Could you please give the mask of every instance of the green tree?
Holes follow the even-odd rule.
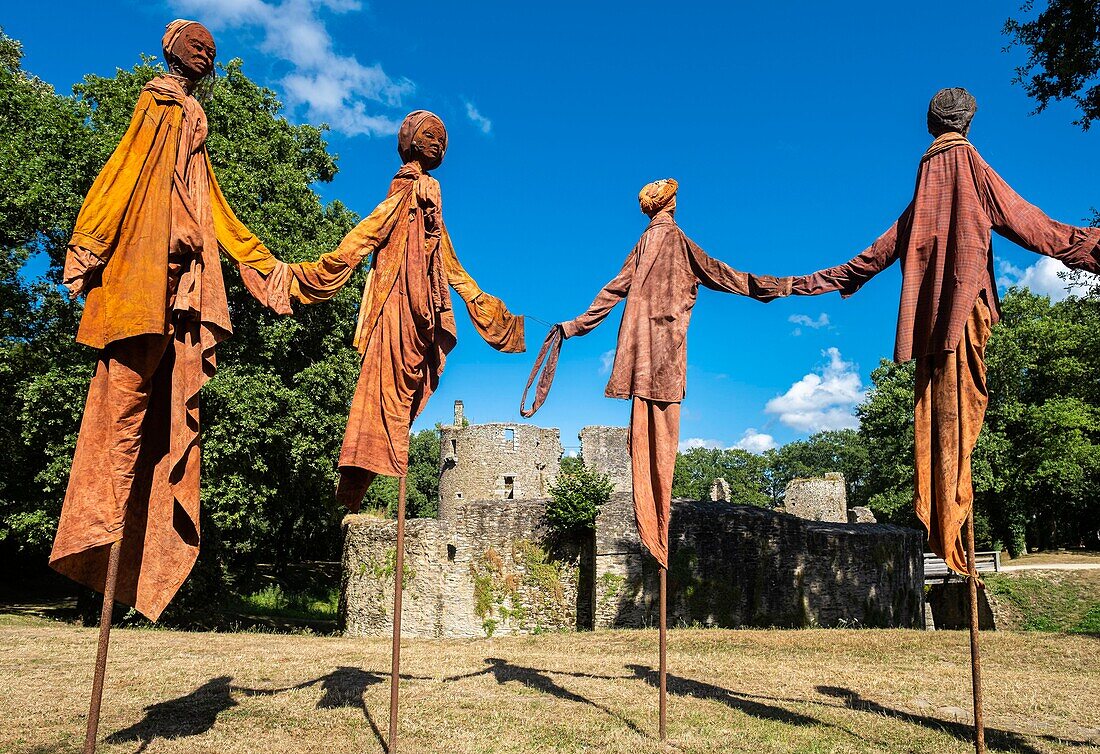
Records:
[[[771,499],[767,492],[766,463],[764,457],[739,449],[724,449],[693,448],[678,454],[673,479],[673,496],[699,500],[709,499],[710,488],[716,478],[723,478],[729,483],[732,502],[761,506],[771,506]]]
[[[550,499],[546,511],[550,526],[556,531],[563,533],[580,530],[591,530],[595,528],[595,521],[601,507],[609,499],[613,489],[609,476],[587,466],[572,463],[560,469],[556,482],[549,487]]]
[[[914,454],[913,413],[915,361],[900,365],[884,359],[871,375],[872,386],[864,402],[855,409],[860,422],[859,434],[867,451],[866,475],[851,503],[869,506],[880,521],[910,526],[919,526],[913,511],[913,474]]]
[[[0,469],[0,544],[10,551],[39,554],[48,548],[54,532],[68,466],[57,457],[73,452],[75,431],[91,366],[90,354],[72,341],[81,306],[58,293],[59,269],[55,264],[42,276],[30,280],[22,274],[28,262],[43,267],[47,260],[60,260],[73,220],[94,175],[93,139],[85,123],[89,111],[83,103],[56,94],[51,87],[21,69],[22,47],[0,30],[0,404],[8,410],[0,434],[6,457]],[[52,389],[46,410],[33,410],[39,394]]]
[[[440,430],[438,425],[432,429],[425,429],[411,435],[410,442],[406,497],[406,515],[410,517],[438,517],[440,460]],[[399,493],[399,479],[390,477],[380,477],[372,484],[364,498],[363,506],[365,510],[383,511],[390,517],[396,516]]]
[[[1100,113],[1100,83],[1097,79],[1100,69],[1100,5],[1094,0],[1050,0],[1042,11],[1032,17],[1036,7],[1034,0],[1026,0],[1019,11],[1029,17],[1024,20],[1010,18],[1004,24],[1003,33],[1011,38],[1011,45],[1021,45],[1028,51],[1025,63],[1017,68],[1014,82],[1023,85],[1028,94],[1037,102],[1036,112],[1043,112],[1051,102],[1068,99],[1076,103],[1081,116],[1073,123],[1086,130]]]
[[[792,442],[779,448],[767,451],[764,455],[767,465],[767,492],[775,504],[780,503],[787,486],[792,479],[824,475],[828,472],[841,472],[844,476],[849,504],[858,504],[864,483],[868,462],[867,445],[855,429],[819,431],[807,439]]]

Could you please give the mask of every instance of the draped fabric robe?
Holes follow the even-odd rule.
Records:
[[[686,393],[686,334],[700,283],[711,289],[768,301],[787,292],[785,284],[769,276],[757,276],[736,270],[709,256],[685,235],[667,210],[656,213],[617,276],[604,287],[584,314],[562,325],[565,338],[586,334],[602,322],[621,299],[626,299],[612,371],[605,392],[608,398],[632,399],[630,446],[635,514],[641,541],[664,568],[668,563],[668,526],[673,471],[678,447],[680,405]]]
[[[456,343],[456,328],[448,287],[453,287],[463,299],[476,330],[494,349],[511,353],[524,351],[524,319],[511,314],[500,300],[482,291],[460,264],[443,221],[439,183],[414,161],[404,165],[394,177],[387,198],[342,241],[334,256],[351,261],[373,255],[356,328],[355,345],[362,355],[361,371],[355,391],[339,462],[341,469],[358,469],[389,476],[404,476],[407,470],[409,428],[437,387],[449,353]]]
[[[174,76],[161,76],[148,83],[141,92],[128,130],[91,188],[78,216],[64,268],[66,281],[88,276],[86,303],[76,340],[102,351],[89,392],[50,563],[54,569],[100,592],[104,586],[108,545],[123,538],[116,598],[155,621],[188,575],[199,549],[199,390],[215,371],[214,346],[232,333],[218,250],[237,260],[251,291],[279,280],[264,303],[287,312],[290,298],[306,303],[330,297],[351,270],[338,258],[294,267],[283,264],[233,214],[216,181],[206,148],[207,122],[202,108]]]
[[[874,276],[900,259],[903,277],[894,357],[899,363],[918,358],[916,391],[915,508],[929,532],[929,545],[954,571],[968,572],[959,532],[973,505],[970,458],[982,424],[988,399],[985,379],[984,350],[989,328],[998,321],[1000,312],[994,276],[991,235],[993,231],[1034,252],[1057,258],[1071,268],[1100,273],[1100,228],[1080,228],[1054,221],[1011,189],[961,134],[948,132],[935,139],[920,162],[913,200],[892,227],[867,249],[847,263],[792,280],[793,295],[814,295],[836,290],[848,298]]]

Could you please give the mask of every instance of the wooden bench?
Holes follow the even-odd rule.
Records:
[[[950,570],[944,560],[932,553],[925,552],[924,557],[924,566],[925,582],[936,581],[947,581],[953,578],[962,578],[957,574]],[[996,551],[975,552],[975,560],[977,568],[979,574],[997,572],[1001,571],[1000,558],[1000,552]]]

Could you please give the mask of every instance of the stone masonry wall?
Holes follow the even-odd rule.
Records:
[[[699,624],[711,626],[852,626],[923,627],[923,544],[920,532],[888,525],[815,522],[761,508],[720,502],[675,500],[670,525],[669,624]],[[657,617],[657,568],[654,559],[643,551],[634,528],[631,496],[618,494],[604,507],[596,524],[595,628],[653,626]]]
[[[545,500],[464,502],[454,508],[452,519],[412,519],[406,525],[405,588],[402,615],[402,635],[425,637],[472,637],[530,633],[576,627],[579,550],[575,543],[551,542],[545,524]],[[341,601],[342,628],[347,635],[388,635],[392,630],[393,569],[395,522],[362,515],[345,517],[344,580]]]
[[[559,430],[542,428],[527,424],[494,423],[465,426],[443,426],[441,432],[440,518],[451,518],[457,506],[465,501],[484,500],[533,500],[547,497],[550,485],[556,480],[563,451]]]
[[[627,435],[628,429],[624,427],[586,426],[580,431],[581,452],[585,465],[609,475],[615,492],[632,492],[631,462],[627,447]]]
[[[843,523],[848,522],[845,482],[842,474],[835,472],[828,472],[822,477],[795,479],[788,484],[784,496],[782,508],[786,513],[814,521],[819,521]]]

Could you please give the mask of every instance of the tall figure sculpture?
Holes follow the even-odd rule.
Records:
[[[358,511],[365,493],[377,475],[399,477],[391,688],[390,726],[387,750],[393,754],[398,749],[396,740],[406,476],[411,425],[437,387],[448,354],[456,344],[456,326],[448,286],[457,290],[478,333],[495,349],[511,353],[524,351],[524,318],[511,314],[500,300],[482,291],[460,264],[443,220],[440,185],[428,172],[441,164],[447,148],[447,132],[439,117],[422,109],[406,116],[398,134],[398,152],[403,163],[392,182],[386,199],[343,240],[332,256],[352,263],[372,255],[356,329],[355,346],[362,355],[361,371],[354,395],[339,461],[340,473],[336,499],[353,512]]]
[[[215,372],[214,346],[232,333],[218,250],[237,260],[249,289],[271,308],[289,314],[291,300],[309,303],[331,297],[351,269],[335,256],[318,263],[288,266],[281,262],[236,218],[218,186],[206,148],[207,119],[192,93],[198,83],[212,74],[216,47],[209,31],[196,21],[174,20],[161,41],[170,72],[151,81],[141,91],[129,129],[90,189],[77,219],[64,266],[64,281],[72,295],[87,294],[77,340],[101,351],[90,386],[50,564],[57,571],[104,594],[101,635],[85,751],[94,751],[113,600],[129,605],[155,621],[187,577],[199,550],[199,389]]]
[[[889,230],[859,255],[847,263],[792,280],[793,295],[815,295],[835,290],[848,298],[874,276],[900,259],[903,277],[894,358],[898,363],[916,359],[914,503],[917,515],[927,528],[929,545],[953,570],[968,577],[970,589],[976,748],[984,752],[977,632],[977,573],[974,565],[972,456],[988,403],[984,354],[991,327],[1000,319],[990,232],[994,231],[1034,252],[1057,258],[1071,268],[1100,272],[1100,228],[1080,228],[1056,222],[1015,193],[982,158],[966,137],[977,106],[974,97],[962,87],[938,91],[929,104],[926,124],[934,140],[920,160],[913,200]],[[961,535],[967,521],[965,547]]]
[[[522,415],[531,417],[546,398],[553,375],[561,339],[587,334],[602,322],[621,299],[626,299],[612,370],[604,395],[632,402],[628,442],[632,465],[633,497],[637,528],[642,542],[659,563],[660,661],[660,697],[659,730],[662,741],[665,737],[665,690],[666,578],[668,563],[668,529],[673,475],[678,447],[680,406],[686,391],[686,334],[699,283],[711,289],[769,301],[786,293],[785,283],[769,276],[756,276],[736,270],[704,253],[675,223],[677,181],[669,179],[647,184],[639,194],[640,209],[652,219],[617,276],[604,287],[583,315],[555,326],[548,337],[528,383],[529,388],[543,360],[550,353],[531,411],[521,408]]]
[[[459,262],[443,219],[439,182],[427,172],[441,165],[447,146],[447,133],[440,117],[422,110],[407,115],[398,133],[398,153],[404,163],[392,181],[387,198],[343,240],[336,253],[341,258],[373,256],[356,329],[355,344],[363,359],[339,460],[340,476],[337,499],[353,512],[358,510],[365,492],[377,475],[404,477],[407,473],[409,430],[438,385],[448,354],[456,344],[456,327],[448,287],[453,287],[464,301],[475,330],[495,349],[510,353],[524,352],[524,318],[511,314],[500,300],[482,291]]]

